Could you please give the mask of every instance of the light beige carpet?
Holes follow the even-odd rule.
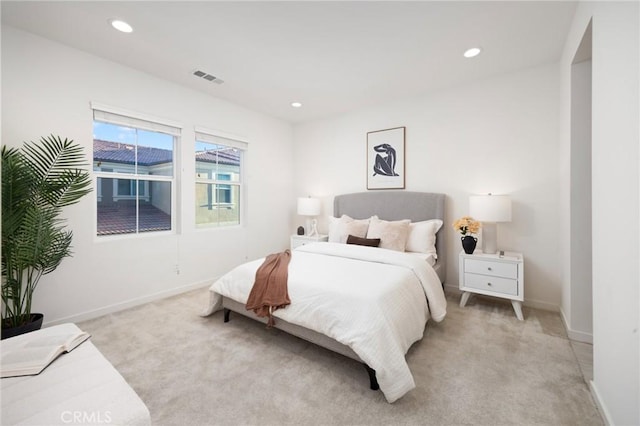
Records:
[[[380,391],[370,391],[366,370],[356,362],[280,332],[265,329],[264,325],[237,315],[224,325],[221,311],[206,319],[198,316],[209,297],[205,288],[78,324],[92,335],[92,341],[120,372],[148,406],[154,425],[330,425],[399,425],[598,425],[602,423],[557,313],[524,308],[525,322],[517,321],[510,304],[495,299],[472,297],[465,308],[458,307],[458,297],[448,295],[448,314],[443,323],[428,322],[423,340],[413,345],[406,357],[418,387],[393,404],[388,404]]]

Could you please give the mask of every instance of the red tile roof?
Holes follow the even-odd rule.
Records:
[[[132,144],[121,143],[94,139],[93,148],[93,155],[94,161],[100,161],[127,164],[135,164],[136,146]],[[171,162],[173,159],[173,151],[164,149],[150,147],[138,146],[137,151],[138,165],[151,166]],[[239,155],[233,149],[221,151],[206,151],[196,153],[197,161],[230,165],[240,165]]]

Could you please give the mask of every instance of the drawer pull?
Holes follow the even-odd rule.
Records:
[[[487,283],[488,286],[492,286],[492,283],[490,282]]]
[[[492,268],[490,267],[487,268],[488,271],[492,271]]]

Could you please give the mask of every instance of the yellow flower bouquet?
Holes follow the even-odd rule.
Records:
[[[463,248],[466,254],[473,254],[477,243],[477,238],[470,234],[478,234],[481,226],[480,222],[475,220],[469,216],[464,216],[453,223],[453,228],[462,235],[461,239]]]
[[[453,222],[453,228],[458,232],[464,236],[471,234],[478,234],[481,226],[480,222],[475,220],[469,216],[465,216]]]

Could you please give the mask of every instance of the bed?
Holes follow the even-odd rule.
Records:
[[[423,337],[426,322],[430,319],[440,321],[446,316],[446,303],[442,285],[446,277],[446,253],[443,227],[445,194],[402,191],[382,191],[338,195],[334,199],[334,215],[329,224],[329,241],[304,245],[292,251],[288,282],[291,305],[273,312],[275,327],[362,363],[369,375],[371,389],[381,389],[388,402],[394,402],[416,386],[404,357],[410,346]],[[203,316],[224,309],[224,322],[229,322],[231,311],[265,322],[266,318],[259,318],[244,307],[253,283],[256,271],[264,259],[257,259],[237,267],[216,281],[210,288],[210,300]],[[409,248],[410,235],[424,237],[422,231],[427,223],[433,234],[426,251],[410,252],[391,248],[394,244]],[[356,244],[345,244],[346,234],[352,235],[363,230],[366,234],[360,238],[380,237],[380,248]],[[393,232],[373,232],[403,228],[410,221],[407,240],[398,243]],[[413,238],[413,247],[423,245],[423,237],[418,241]]]

